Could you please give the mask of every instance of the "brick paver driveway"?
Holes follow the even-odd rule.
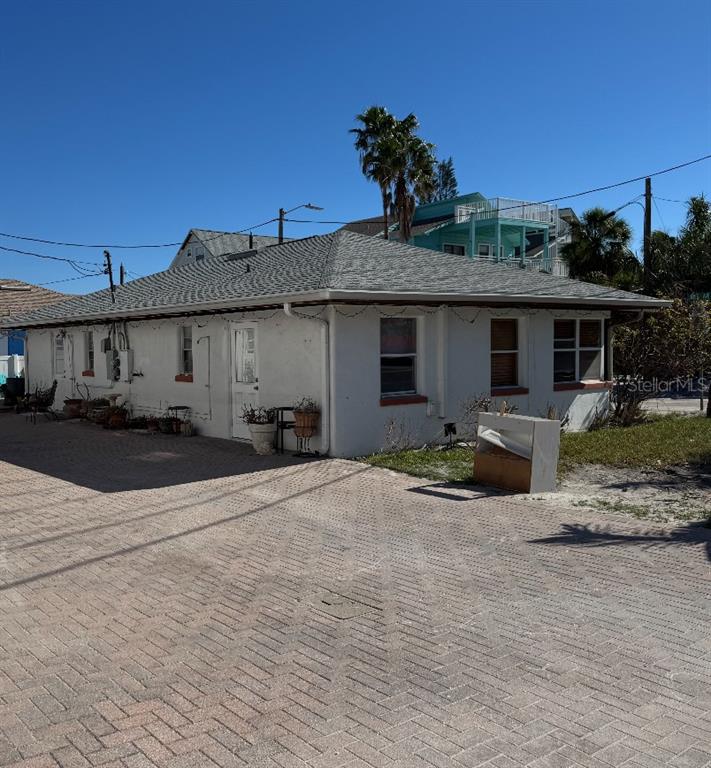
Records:
[[[301,462],[259,458],[228,442],[109,432],[75,423],[26,424],[22,417],[0,415],[0,497],[3,550],[0,566],[0,764],[43,766],[349,766],[659,766],[696,767],[711,763],[711,626],[710,531],[689,527],[672,531],[643,529],[633,522],[554,509],[504,496],[483,496],[470,489],[440,487],[346,461]]]

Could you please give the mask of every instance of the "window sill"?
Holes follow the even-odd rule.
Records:
[[[491,396],[508,396],[529,395],[529,390],[527,387],[511,386],[509,387],[497,387],[491,389]]]
[[[193,374],[179,374],[175,376],[175,382],[189,383],[193,383]]]
[[[554,391],[569,391],[574,390],[599,391],[612,388],[612,382],[604,381],[592,381],[588,382],[563,382],[554,384]]]
[[[399,405],[418,404],[427,403],[428,400],[427,396],[412,394],[414,395],[407,395],[391,397],[380,397],[380,407]]]
[[[95,375],[94,370],[88,369],[90,370],[86,370],[82,371],[81,376],[84,377],[94,377]]]

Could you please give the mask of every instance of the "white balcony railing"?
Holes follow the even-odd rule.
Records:
[[[560,258],[525,258],[522,260],[519,256],[504,257],[497,259],[491,256],[483,256],[479,255],[473,258],[477,261],[484,261],[510,267],[545,273],[560,277],[568,277],[569,273],[568,263],[564,260]]]
[[[557,219],[557,207],[546,204],[530,202],[498,197],[482,201],[464,204],[455,206],[455,223],[466,223],[472,219],[481,220],[503,218],[534,222],[538,224],[554,224]]]

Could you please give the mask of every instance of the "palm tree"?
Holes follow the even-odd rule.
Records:
[[[584,212],[580,220],[571,224],[571,242],[563,247],[561,254],[568,263],[571,277],[607,284],[619,284],[629,288],[635,287],[640,277],[640,264],[630,249],[631,231],[628,222],[596,206]]]
[[[381,193],[386,240],[388,236],[390,210],[398,217],[401,241],[409,241],[416,200],[431,195],[435,185],[435,167],[434,146],[416,135],[419,125],[417,118],[411,113],[399,121],[383,107],[373,106],[355,118],[364,126],[350,130],[356,136],[355,147],[359,151],[362,171],[365,176],[379,185]]]
[[[355,135],[355,148],[359,153],[363,175],[368,179],[378,184],[381,192],[385,240],[389,238],[389,210],[392,200],[392,186],[395,179],[394,165],[395,149],[394,135],[398,124],[397,119],[388,112],[386,108],[379,106],[371,106],[364,112],[355,117],[364,127],[354,128],[349,131]]]
[[[411,236],[411,228],[417,199],[425,199],[432,194],[436,185],[434,145],[423,140],[415,134],[418,124],[414,115],[410,115],[398,124],[396,175],[394,184],[393,205],[398,218],[400,238],[402,242],[408,242]]]

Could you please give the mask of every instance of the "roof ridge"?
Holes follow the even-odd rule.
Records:
[[[337,247],[344,236],[355,234],[346,230],[338,230],[330,234],[331,238],[329,245],[324,258],[320,280],[320,288],[328,288],[330,284],[330,280],[332,269],[337,251]]]

